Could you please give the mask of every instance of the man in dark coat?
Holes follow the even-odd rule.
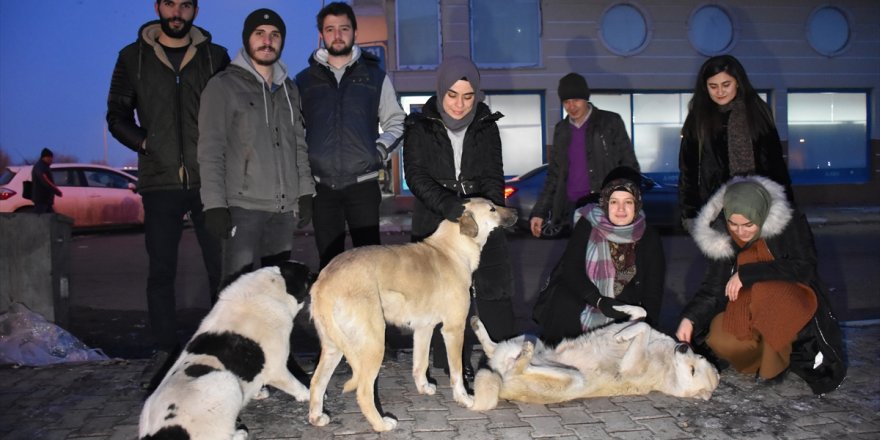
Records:
[[[626,166],[639,171],[639,165],[622,119],[617,113],[600,110],[589,102],[590,90],[585,78],[577,73],[570,73],[559,80],[558,94],[568,116],[555,125],[553,142],[548,155],[548,171],[543,189],[530,214],[530,230],[535,237],[540,237],[542,228],[547,220],[559,224],[569,224],[574,209],[596,199],[604,179],[610,171],[620,166]]]
[[[54,213],[54,196],[62,197],[62,192],[55,184],[50,168],[54,158],[53,152],[45,147],[41,152],[41,156],[39,160],[32,168],[32,200],[34,203],[34,212],[39,214],[44,213]]]
[[[400,106],[392,83],[379,64],[378,59],[355,44],[357,36],[357,21],[351,6],[343,2],[332,2],[323,7],[317,17],[317,27],[324,46],[311,53],[308,66],[296,75],[301,98],[310,166],[316,183],[313,214],[315,237],[321,269],[345,249],[346,224],[354,247],[380,244],[379,211],[382,198],[378,177],[403,131],[404,113]]]
[[[121,49],[113,74],[108,99],[107,121],[109,130],[118,141],[138,154],[139,175],[138,188],[144,207],[144,233],[149,262],[147,296],[150,324],[158,349],[144,374],[143,387],[156,387],[179,349],[174,288],[177,267],[178,249],[183,229],[183,218],[188,213],[193,224],[208,274],[210,301],[215,302],[220,275],[220,242],[205,230],[205,218],[199,192],[201,183],[197,155],[199,101],[201,93],[210,78],[230,62],[225,48],[212,43],[209,32],[192,25],[198,11],[197,0],[156,0],[155,9],[159,19],[145,24],[139,29],[137,41]]]

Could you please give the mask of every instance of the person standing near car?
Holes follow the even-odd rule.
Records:
[[[590,92],[586,79],[577,73],[569,73],[560,79],[558,86],[558,96],[569,116],[555,125],[553,141],[548,156],[548,171],[543,189],[530,214],[530,229],[533,236],[541,238],[541,230],[547,220],[565,223],[575,209],[595,199],[607,174],[617,166],[627,166],[639,171],[639,164],[622,119],[617,113],[600,110],[589,102]]]
[[[157,0],[154,7],[159,19],[148,22],[139,29],[137,41],[120,50],[113,74],[108,99],[107,121],[109,130],[120,143],[138,153],[139,178],[138,187],[144,206],[144,233],[149,262],[149,273],[147,283],[147,300],[151,330],[156,340],[157,350],[143,375],[141,385],[148,389],[156,387],[179,350],[174,286],[177,268],[178,248],[182,233],[184,216],[188,213],[193,224],[208,274],[210,299],[213,304],[216,299],[220,276],[220,242],[207,232],[199,188],[201,183],[196,151],[198,136],[197,118],[201,93],[210,78],[230,62],[226,49],[211,42],[211,35],[203,29],[192,25],[198,11],[198,0]]]
[[[295,76],[301,97],[311,169],[316,183],[316,195],[314,199],[314,227],[321,268],[345,250],[346,222],[354,247],[380,244],[379,211],[382,196],[378,180],[379,174],[402,133],[405,114],[399,104],[391,81],[379,65],[379,60],[356,45],[357,21],[351,6],[342,2],[332,2],[321,9],[317,16],[317,26],[324,47],[313,52],[309,59],[309,66]],[[378,130],[380,124],[383,132],[380,137]]]
[[[34,212],[38,214],[47,213],[54,213],[54,198],[63,196],[62,192],[54,182],[51,172],[51,165],[54,159],[54,155],[52,151],[43,147],[40,158],[32,168],[31,172],[32,188],[32,200],[34,203]]]
[[[201,190],[208,230],[223,241],[222,283],[252,269],[255,257],[260,257],[262,266],[271,265],[290,259],[295,227],[303,227],[310,221],[314,186],[308,161],[298,90],[288,75],[287,66],[280,58],[285,43],[286,27],[281,17],[271,9],[257,9],[246,18],[242,35],[243,46],[228,68],[211,79],[202,94],[199,115],[198,157],[203,184]],[[294,212],[298,204],[299,221],[297,225]]]
[[[412,113],[406,120],[403,151],[406,180],[415,198],[411,232],[413,241],[419,241],[431,235],[443,220],[457,221],[464,211],[463,203],[470,197],[483,197],[500,206],[504,206],[504,179],[501,141],[497,122],[503,115],[497,112],[492,113],[487,105],[482,102],[484,96],[480,86],[480,75],[475,65],[468,58],[452,57],[444,60],[438,68],[436,94],[425,103],[421,113]],[[473,303],[493,340],[503,340],[513,336],[516,330],[512,302],[513,281],[508,246],[503,228],[498,228],[491,232],[481,253],[479,265],[473,275]],[[436,330],[432,342],[434,367],[447,368],[446,349]],[[468,379],[473,379],[473,368],[470,364],[470,352],[475,337],[468,328],[464,350],[464,372]]]
[[[603,183],[598,204],[590,203],[577,210],[578,219],[564,252],[547,285],[536,303],[533,316],[540,325],[542,340],[550,344],[556,344],[566,338],[574,338],[585,332],[616,320],[628,320],[630,316],[613,307],[624,305],[636,305],[646,310],[648,323],[657,327],[664,290],[666,267],[661,238],[657,230],[649,225],[641,208],[642,202],[640,186],[641,176],[635,169],[620,166],[610,172]]]

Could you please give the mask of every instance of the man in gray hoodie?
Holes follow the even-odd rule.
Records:
[[[257,9],[246,18],[242,35],[244,45],[226,70],[211,79],[202,94],[199,115],[198,157],[202,179],[201,195],[206,211],[206,226],[211,233],[223,240],[222,280],[224,285],[238,274],[252,270],[257,256],[261,266],[270,265],[290,258],[295,227],[304,227],[311,219],[312,197],[315,191],[309,163],[297,88],[288,77],[287,68],[280,58],[286,32],[285,24],[277,13],[268,9]],[[296,223],[295,211],[300,219]]]

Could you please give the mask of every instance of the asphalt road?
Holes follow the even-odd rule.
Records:
[[[70,331],[90,346],[100,348],[111,356],[132,358],[148,356],[151,346],[146,320],[145,284],[147,263],[142,232],[130,231],[73,236],[70,283]],[[880,229],[874,224],[840,224],[814,227],[821,275],[831,291],[832,302],[841,321],[880,319],[880,252]],[[521,331],[535,329],[530,319],[532,305],[539,287],[564,249],[565,240],[540,240],[521,235],[510,235],[510,246],[515,276],[515,310]],[[669,332],[674,331],[680,309],[699,284],[704,267],[703,259],[688,235],[669,235],[662,237],[667,262],[667,279],[659,329]],[[181,336],[185,341],[209,308],[206,278],[199,250],[192,229],[186,229],[181,242],[177,286]],[[317,350],[306,311],[297,318],[298,340],[294,344],[294,351],[313,352]],[[314,268],[318,266],[313,236],[299,235],[295,237],[294,256]],[[408,243],[409,233],[383,233],[383,244]],[[391,345],[406,345],[409,339],[394,332],[388,337]]]

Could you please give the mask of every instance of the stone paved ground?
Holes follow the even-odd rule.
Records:
[[[546,438],[571,439],[671,439],[688,438],[711,439],[880,439],[880,326],[844,327],[850,365],[848,378],[838,390],[820,398],[812,395],[808,387],[793,375],[783,384],[768,388],[755,385],[751,380],[728,369],[722,373],[721,383],[710,401],[679,399],[656,393],[645,396],[589,399],[554,405],[539,405],[502,402],[497,409],[483,413],[469,411],[453,403],[447,378],[438,370],[431,370],[438,380],[438,393],[432,397],[416,394],[410,375],[411,352],[400,351],[396,359],[386,360],[378,384],[383,410],[396,416],[400,423],[395,431],[379,435],[372,432],[358,409],[354,395],[339,393],[348,372],[342,365],[330,385],[325,409],[333,416],[330,425],[318,429],[307,424],[307,406],[278,391],[265,400],[251,402],[240,417],[250,427],[252,439],[365,439],[374,438],[405,439],[523,439]],[[59,439],[110,440],[135,438],[139,413],[145,396],[135,383],[146,360],[119,360],[104,362],[34,368],[0,368],[0,438],[8,440]],[[308,369],[314,358],[301,358],[301,363]]]

